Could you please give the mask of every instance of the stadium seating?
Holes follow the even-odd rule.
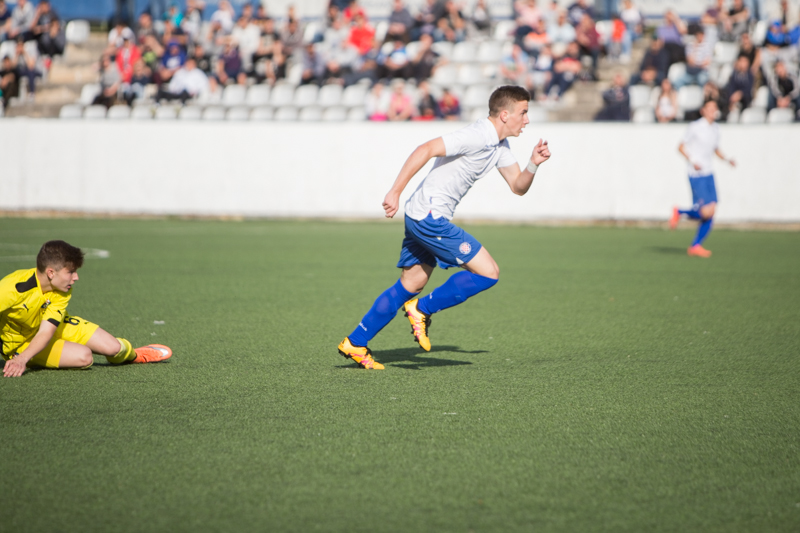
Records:
[[[314,85],[302,85],[294,91],[294,95],[292,100],[292,104],[297,107],[302,107],[311,105],[316,103],[319,90],[318,86]]]
[[[216,106],[211,106],[204,109],[202,115],[202,121],[221,121],[225,119],[225,115],[226,111],[224,107]]]
[[[703,104],[703,88],[695,85],[688,85],[680,88],[677,96],[679,109],[684,115],[688,112],[697,110],[701,108]]]
[[[130,118],[131,110],[130,106],[124,105],[114,105],[108,109],[106,117],[110,120],[126,120]]]
[[[322,116],[322,121],[327,122],[341,122],[347,120],[347,109],[343,106],[332,106],[324,110]]]
[[[753,107],[743,110],[740,116],[739,123],[742,124],[764,124],[766,121],[766,113],[765,109],[759,108],[751,108]]]
[[[766,123],[773,124],[783,124],[792,123],[795,118],[795,112],[790,108],[773,108],[767,115]]]
[[[347,116],[347,120],[351,122],[363,121],[367,119],[366,113],[366,109],[362,106],[357,106],[350,109]]]
[[[342,86],[335,84],[329,84],[322,87],[319,91],[317,99],[317,104],[324,107],[338,106],[342,100],[343,90]]]
[[[446,59],[451,60],[453,54],[454,44],[446,41],[442,41],[433,43],[431,47],[433,51],[440,55],[442,57]]]
[[[751,105],[751,107],[758,108],[766,109],[768,105],[769,94],[769,90],[767,86],[762,86],[757,89],[755,96]]]
[[[270,95],[270,105],[277,107],[290,104],[292,101],[294,93],[294,87],[287,83],[278,83],[272,89]]]
[[[149,120],[153,119],[153,107],[150,105],[138,105],[133,107],[130,118],[133,120]]]
[[[516,27],[516,22],[513,20],[499,20],[496,24],[493,31],[493,35],[494,39],[499,40],[506,40],[511,38],[512,33]]]
[[[229,85],[224,88],[222,96],[222,104],[227,107],[242,105],[245,103],[247,92],[247,88],[242,85]]]
[[[253,109],[250,115],[250,120],[255,121],[269,121],[273,120],[274,114],[274,108],[270,106],[261,106]]]
[[[177,112],[176,108],[170,105],[163,105],[156,108],[154,119],[162,121],[171,120],[175,120],[177,117]]]
[[[476,60],[481,63],[492,64],[498,64],[501,62],[503,55],[502,43],[495,41],[484,41],[479,45],[477,53]]]
[[[78,45],[84,44],[88,41],[90,34],[90,25],[88,21],[84,20],[71,20],[66,24],[65,31],[65,38],[67,43]]]
[[[653,108],[649,107],[639,107],[634,110],[632,117],[632,122],[638,124],[653,123],[657,122]]]
[[[250,115],[251,111],[247,106],[235,106],[228,109],[225,115],[225,120],[230,121],[245,121],[249,120]]]
[[[90,105],[84,109],[83,114],[83,118],[86,120],[93,120],[104,119],[106,118],[107,110],[105,106],[99,105]]]
[[[475,64],[462,64],[458,69],[457,77],[456,80],[458,84],[467,85],[467,86],[483,82],[485,80],[480,66]]]
[[[191,105],[182,107],[178,113],[178,120],[200,120],[202,117],[203,109],[199,106],[195,106]]]
[[[94,100],[101,92],[101,87],[99,83],[91,83],[83,86],[80,94],[79,103],[85,106],[91,105]]]
[[[59,112],[59,119],[78,119],[82,117],[82,106],[78,104],[70,104],[62,107]]]
[[[629,88],[630,104],[630,108],[634,110],[637,109],[650,106],[651,88],[645,85],[634,85]]]
[[[686,64],[682,62],[678,62],[671,65],[668,72],[668,77],[674,86],[678,81],[682,79],[686,73]]]
[[[534,105],[532,101],[529,105],[528,116],[530,123],[544,123],[548,121],[548,112],[545,108],[535,105]],[[484,108],[484,115],[488,117],[488,111]]]
[[[298,111],[296,107],[291,105],[285,105],[278,108],[275,113],[274,118],[275,121],[284,122],[296,121],[298,117]]]
[[[318,122],[322,120],[323,112],[323,108],[319,106],[314,105],[308,106],[301,109],[298,119],[302,122]]]
[[[446,64],[437,68],[434,72],[430,80],[431,83],[444,87],[452,86],[457,80],[458,71],[456,65],[450,64]]]
[[[247,94],[245,100],[245,104],[252,107],[267,105],[270,100],[270,86],[265,84],[252,85],[247,91]]]
[[[739,44],[719,41],[715,43],[714,52],[714,62],[722,64],[731,64],[736,60],[739,50]]]
[[[363,106],[368,91],[368,87],[362,84],[354,84],[356,85],[351,85],[344,89],[341,101],[341,105],[348,107]]]
[[[12,40],[8,40],[0,43],[0,60],[5,57],[9,57],[13,60],[16,60],[16,43]]]
[[[475,42],[471,41],[462,41],[454,45],[451,60],[457,63],[468,63],[476,60],[477,54],[477,46]]]

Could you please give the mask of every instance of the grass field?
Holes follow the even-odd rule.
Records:
[[[396,223],[253,222],[0,219],[0,274],[34,266],[33,257],[43,241],[59,237],[81,247],[108,250],[109,258],[87,258],[69,310],[138,345],[159,341],[172,347],[176,355],[166,364],[111,367],[101,358],[87,371],[34,371],[18,379],[0,379],[0,531],[222,531],[452,532],[577,531],[800,531],[800,233],[714,231],[707,245],[715,254],[709,261],[685,256],[691,233],[639,229],[466,226],[489,249],[501,267],[501,283],[463,305],[434,316],[430,354],[417,348],[401,314],[370,345],[387,370],[364,372],[338,355],[335,346],[349,333],[380,292],[393,283],[403,226]],[[441,284],[447,273],[436,272],[431,286]]]

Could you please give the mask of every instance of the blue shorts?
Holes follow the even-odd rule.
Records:
[[[432,266],[438,266],[444,269],[461,266],[474,258],[480,250],[482,246],[475,238],[443,217],[436,219],[429,213],[427,217],[421,221],[417,221],[407,216],[405,218],[405,237],[403,241],[401,253],[397,267],[401,268],[423,263]]]
[[[694,206],[699,207],[713,202],[717,202],[717,196],[713,174],[708,176],[694,177],[690,177],[689,181],[691,186]]]

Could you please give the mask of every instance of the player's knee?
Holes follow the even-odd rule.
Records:
[[[75,366],[78,368],[87,368],[91,367],[93,363],[93,359],[91,350],[84,346],[83,347],[81,347],[85,349],[80,350],[75,359]]]

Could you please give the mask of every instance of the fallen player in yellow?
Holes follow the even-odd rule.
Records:
[[[63,241],[49,241],[43,245],[37,257],[37,267],[14,272],[0,280],[0,353],[5,361],[3,372],[4,377],[19,377],[30,367],[54,368],[89,368],[93,362],[92,353],[104,355],[111,364],[160,362],[170,358],[172,353],[168,347],[156,344],[134,349],[128,339],[116,338],[95,324],[66,314],[73,284],[79,279],[77,271],[83,264],[84,255],[81,250]]]

